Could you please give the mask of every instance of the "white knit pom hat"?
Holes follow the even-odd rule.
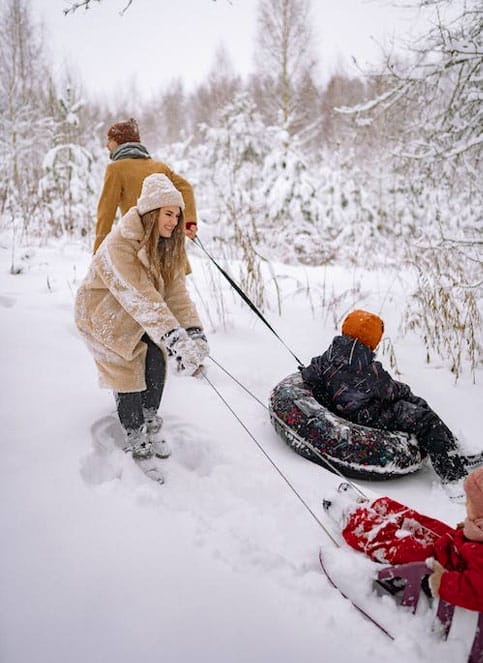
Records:
[[[185,206],[183,198],[180,192],[175,188],[170,179],[163,174],[157,173],[150,175],[144,179],[141,194],[137,201],[137,209],[140,216],[148,212],[162,207],[171,206],[177,206],[184,210]]]

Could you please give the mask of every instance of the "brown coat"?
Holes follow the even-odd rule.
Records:
[[[149,158],[145,159],[128,158],[115,161],[106,167],[103,189],[98,203],[97,212],[96,237],[94,247],[94,254],[111,229],[114,221],[118,206],[123,216],[129,209],[135,206],[142,189],[142,183],[147,176],[154,173],[160,173],[165,174],[182,194],[185,204],[184,217],[185,221],[196,221],[196,210],[194,196],[192,187],[187,180],[178,175],[165,164]]]
[[[77,326],[93,355],[98,369],[100,386],[119,392],[142,391],[146,389],[144,373],[146,346],[140,339],[145,333],[164,350],[162,335],[176,327],[202,326],[195,307],[187,290],[183,264],[170,285],[166,287],[162,279],[155,284],[149,272],[145,249],[139,248],[144,236],[144,229],[136,209],[132,208],[120,221],[93,257],[89,271],[77,292],[75,311]]]

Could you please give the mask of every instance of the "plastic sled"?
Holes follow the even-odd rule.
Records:
[[[412,608],[414,614],[418,604],[423,579],[432,574],[432,569],[423,562],[414,562],[395,566],[385,567],[378,572],[377,577],[378,581],[385,581],[399,579],[405,580],[405,584],[401,601],[401,605]],[[440,598],[437,609],[436,618],[440,625],[443,639],[447,638],[451,627],[455,606],[447,602]],[[468,660],[468,663],[483,663],[483,612],[479,613],[476,631]]]

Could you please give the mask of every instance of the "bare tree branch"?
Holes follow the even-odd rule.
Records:
[[[465,154],[467,171],[474,173],[471,164],[479,164],[482,136],[483,113],[480,102],[482,77],[483,53],[481,42],[481,25],[483,14],[476,0],[470,0],[462,6],[458,14],[445,15],[441,10],[445,6],[449,7],[449,0],[419,0],[420,7],[436,7],[435,23],[426,34],[416,40],[409,49],[413,62],[396,62],[387,57],[385,73],[381,75],[390,87],[384,93],[365,102],[351,107],[340,107],[336,109],[339,113],[356,115],[358,123],[370,124],[375,118],[391,114],[401,119],[399,133],[402,144],[399,153],[401,158],[445,162],[447,166],[461,164],[461,157]]]
[[[68,7],[64,8],[63,12],[65,16],[66,15],[73,13],[78,9],[83,8],[86,10],[90,8],[92,3],[96,2],[99,3],[103,0],[75,0],[77,1],[72,1]],[[121,16],[129,9],[134,0],[127,0],[127,5],[119,12]],[[230,4],[232,4],[232,0],[225,0]],[[215,2],[218,0],[213,0],[211,1]]]

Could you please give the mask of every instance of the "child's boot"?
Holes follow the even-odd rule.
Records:
[[[433,468],[438,475],[443,489],[451,501],[462,503],[466,500],[463,485],[464,480],[467,475],[467,470],[465,464],[465,458],[456,448],[446,448],[445,453],[434,454],[432,450],[429,451]]]
[[[464,481],[465,477],[452,481],[446,480],[441,480],[441,484],[444,491],[448,497],[452,502],[459,503],[464,503],[466,499],[465,495],[464,486]]]
[[[467,473],[463,459],[464,458],[455,452],[450,452],[448,456],[450,463],[445,466],[445,473],[440,476],[443,489],[451,501],[458,503],[464,503],[466,498],[463,484],[466,477]]]
[[[345,482],[339,485],[336,491],[323,500],[323,507],[329,518],[341,528],[343,528],[347,517],[356,506],[368,501],[362,494],[357,491],[353,484]]]
[[[465,466],[468,473],[480,466],[483,465],[483,451],[475,454],[467,455],[463,456],[463,461]]]

